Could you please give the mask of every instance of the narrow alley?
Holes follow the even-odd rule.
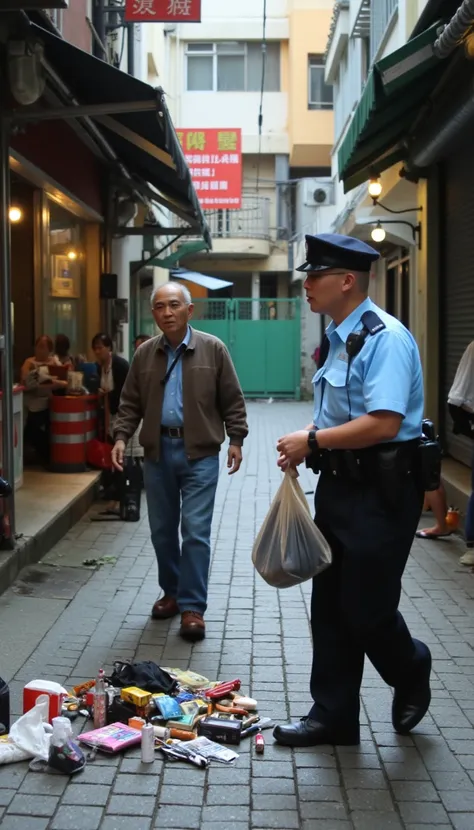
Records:
[[[391,727],[391,693],[368,664],[364,676],[362,741],[359,748],[290,750],[273,744],[270,731],[265,731],[265,755],[255,756],[253,740],[242,741],[234,768],[214,764],[206,771],[164,761],[158,753],[153,765],[141,765],[139,748],[120,756],[100,756],[75,778],[29,772],[27,762],[0,767],[0,827],[4,830],[108,830],[166,828],[186,830],[238,830],[276,828],[283,830],[420,830],[431,824],[439,830],[471,830],[474,826],[474,574],[457,563],[463,544],[455,538],[442,542],[417,541],[405,575],[402,610],[414,635],[428,642],[434,658],[431,710],[411,737],[396,736]],[[162,666],[190,668],[212,679],[241,678],[242,688],[258,700],[260,713],[280,722],[306,714],[310,704],[308,685],[311,655],[308,612],[311,584],[279,592],[267,586],[254,571],[250,556],[252,544],[281,478],[276,465],[276,438],[310,421],[311,404],[265,402],[249,404],[250,436],[245,445],[242,471],[234,477],[227,476],[224,455],[213,527],[213,552],[206,640],[192,646],[177,637],[178,621],[151,621],[150,608],[157,597],[156,564],[144,509],[140,523],[91,523],[89,512],[39,564],[28,569],[0,599],[0,638],[3,667],[7,667],[14,715],[20,714],[23,684],[37,677],[60,681],[68,687],[95,676],[99,667],[110,670],[115,659],[150,659]],[[314,476],[304,469],[300,480],[311,501],[315,483]],[[107,557],[101,567],[86,567],[84,561]],[[79,717],[74,724],[75,733],[82,730],[85,722]]]

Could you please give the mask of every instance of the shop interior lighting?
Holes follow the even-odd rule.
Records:
[[[16,223],[20,221],[23,217],[23,213],[21,209],[20,208],[16,206],[12,206],[9,211],[9,218],[12,223]]]

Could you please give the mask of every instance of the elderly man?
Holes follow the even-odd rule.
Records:
[[[112,455],[114,467],[122,469],[126,444],[143,418],[140,440],[145,452],[144,475],[151,535],[158,563],[159,583],[164,595],[152,606],[153,619],[165,619],[181,614],[181,637],[193,641],[204,639],[210,553],[210,533],[219,469],[219,452],[227,431],[229,439],[227,465],[231,475],[239,470],[242,460],[242,444],[248,432],[244,397],[229,353],[221,340],[189,327],[193,307],[189,291],[178,282],[169,282],[154,291],[151,299],[153,318],[163,334],[144,343],[135,353],[123,391],[114,432],[115,444]],[[178,540],[181,521],[182,547]]]

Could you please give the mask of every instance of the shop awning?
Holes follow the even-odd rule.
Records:
[[[201,286],[209,290],[217,290],[232,286],[234,282],[227,281],[184,269],[175,269],[170,272],[171,277],[174,279],[182,279]]]
[[[146,260],[146,266],[150,265],[164,268],[170,270],[176,267],[177,263],[184,259],[186,257],[209,250],[209,247],[204,240],[187,240],[181,244],[177,250],[163,257],[156,256]]]
[[[404,139],[418,116],[421,108],[433,91],[445,69],[445,65],[434,56],[433,47],[440,24],[436,23],[424,32],[408,42],[402,47],[374,64],[346,135],[338,153],[339,178],[344,182],[344,191],[346,192],[403,159],[405,152]]]
[[[194,232],[198,231],[211,247],[210,236],[173,123],[165,102],[163,90],[151,86],[80,49],[35,24],[31,24],[31,33],[44,43],[46,60],[68,86],[78,103],[78,117],[81,109],[96,122],[105,138],[132,176],[150,184],[170,203],[170,209],[190,224]]]

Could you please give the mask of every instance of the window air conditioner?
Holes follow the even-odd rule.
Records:
[[[332,182],[322,182],[314,179],[310,179],[305,182],[304,203],[307,206],[325,206],[334,204],[334,186]]]

